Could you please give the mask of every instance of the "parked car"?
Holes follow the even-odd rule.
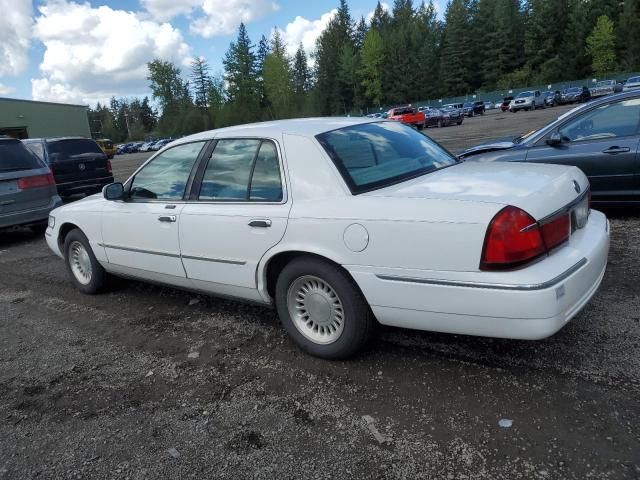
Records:
[[[537,108],[545,108],[545,102],[542,96],[540,91],[526,91],[520,93],[510,102],[509,107],[509,111],[513,113],[517,112],[520,110],[534,110]]]
[[[486,101],[484,102],[485,110],[491,110],[496,108],[496,104],[490,101]]]
[[[485,106],[485,102],[481,101],[477,101],[473,102],[473,111],[474,115],[484,115],[485,113],[486,108]]]
[[[464,106],[462,103],[454,103],[452,104],[447,104],[443,106],[443,110],[446,110],[450,111],[455,109],[461,117],[465,115]]]
[[[54,179],[48,166],[38,158],[19,140],[5,136],[0,136],[0,228],[22,225],[30,225],[46,223],[50,211],[60,205],[62,201],[57,192]]]
[[[621,83],[619,83],[615,80],[604,80],[596,83],[595,87],[591,89],[591,96],[595,98],[598,97],[612,94],[621,92],[623,87]]]
[[[636,76],[634,77],[630,77],[625,83],[623,87],[623,91],[627,91],[631,90],[638,89],[640,88],[640,76]]]
[[[506,96],[508,97],[504,97],[503,101],[499,107],[502,112],[506,112],[509,108],[511,101],[515,98],[512,96]]]
[[[429,138],[400,122],[352,118],[328,118],[277,121],[205,132],[176,141],[137,170],[127,182],[110,184],[101,195],[55,209],[45,238],[50,248],[65,261],[72,282],[82,293],[96,293],[106,286],[109,275],[122,275],[275,306],[285,330],[300,347],[311,354],[330,359],[351,357],[369,341],[376,323],[424,330],[523,339],[541,339],[561,329],[594,295],[605,272],[609,242],[608,223],[604,214],[588,209],[588,179],[574,166],[461,162]]]
[[[581,87],[574,87],[563,90],[560,103],[564,105],[565,104],[582,103],[591,100],[591,94],[589,90],[586,86]]]
[[[138,151],[143,152],[147,152],[152,151],[152,149],[153,145],[157,142],[153,141],[151,141],[144,143],[139,147]]]
[[[96,142],[98,145],[109,159],[111,159],[115,156],[117,149],[114,145],[112,141],[109,139],[97,139]]]
[[[424,112],[418,111],[410,106],[404,106],[391,109],[388,112],[388,119],[391,120],[399,121],[405,124],[414,126],[420,129],[424,128],[425,122],[425,116]]]
[[[462,123],[462,117],[457,116],[457,110],[454,117],[444,111],[439,109],[430,108],[427,110],[425,110],[425,127],[435,126],[440,127],[449,126],[458,122]]]
[[[110,161],[102,150],[94,140],[80,137],[62,137],[58,138],[27,139],[23,141],[28,148],[49,166],[54,176],[59,195],[63,198],[78,194],[93,194],[101,191],[103,186],[113,182],[112,168]]]
[[[551,91],[546,91],[541,93],[545,103],[545,106],[550,107],[554,107],[556,104],[556,96],[555,92]]]
[[[459,125],[463,124],[464,116],[457,108],[445,106],[441,110],[443,117],[443,122],[444,126],[447,126],[455,124]]]
[[[129,143],[124,143],[126,144],[121,144],[117,146],[116,153],[117,154],[119,155],[125,153],[125,149],[131,144]]]
[[[544,163],[554,163],[579,167],[589,178],[593,203],[609,205],[640,204],[640,165],[638,160],[640,105],[640,91],[632,91],[602,98],[580,106],[561,116],[555,121],[539,130],[514,139],[501,140],[479,145],[462,152],[460,156],[466,160],[475,160],[484,162],[505,161]]]
[[[162,139],[155,143],[151,146],[151,151],[157,151],[159,150],[172,141],[174,141],[171,139]]]

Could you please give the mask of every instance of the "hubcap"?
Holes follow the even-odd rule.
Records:
[[[287,296],[287,304],[290,316],[299,332],[309,340],[317,344],[330,344],[338,340],[344,330],[344,312],[341,300],[333,288],[326,281],[314,276],[308,275],[297,278],[290,286]]]
[[[90,283],[92,276],[92,272],[91,261],[88,253],[84,246],[79,241],[73,241],[69,248],[69,263],[73,274],[77,281],[84,285],[86,285]]]

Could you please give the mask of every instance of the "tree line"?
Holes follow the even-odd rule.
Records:
[[[161,113],[153,122],[137,113],[135,127],[162,135],[180,135],[211,128],[253,121],[314,115],[342,115],[387,105],[574,79],[640,70],[640,0],[450,0],[441,20],[433,1],[415,6],[412,0],[395,0],[390,12],[378,2],[370,20],[353,18],[347,1],[341,0],[337,11],[317,40],[311,63],[300,44],[292,58],[287,52],[287,46],[276,28],[268,39],[264,34],[256,46],[249,37],[244,24],[240,24],[236,40],[231,43],[223,59],[224,73],[212,76],[205,58],[195,59],[186,75],[172,63],[156,59],[148,64],[150,89]],[[113,99],[111,104],[112,123],[122,135],[121,112],[113,106],[132,109],[149,100],[126,102]]]

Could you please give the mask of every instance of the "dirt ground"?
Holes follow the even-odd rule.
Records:
[[[274,311],[130,281],[121,281],[109,294],[85,297],[72,287],[62,262],[48,250],[40,232],[21,231],[0,233],[0,479],[56,478],[139,479],[145,478],[304,479],[640,479],[640,212],[632,210],[610,211],[612,234],[610,262],[602,287],[586,309],[556,335],[543,341],[527,342],[440,334],[384,328],[367,352],[349,362],[329,362],[311,358],[297,350],[283,333]],[[488,115],[467,120],[461,125],[426,132],[454,151],[486,139],[524,132],[542,125],[561,112],[559,108],[540,111]],[[124,179],[147,155],[118,156],[112,161],[118,178]],[[381,438],[381,444],[367,426],[366,415]]]

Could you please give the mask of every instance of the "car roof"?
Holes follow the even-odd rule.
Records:
[[[313,136],[330,131],[346,127],[362,124],[380,122],[380,119],[372,119],[365,117],[321,117],[317,118],[308,118],[281,120],[262,122],[240,125],[202,132],[173,141],[174,144],[186,143],[193,141],[209,139],[215,137],[227,135],[235,137],[239,136],[272,138],[280,136],[282,134],[294,134],[306,136]]]
[[[25,139],[25,141],[42,141],[51,142],[71,140],[93,140],[86,137],[76,136],[62,136],[60,137],[49,137],[35,138]]]

